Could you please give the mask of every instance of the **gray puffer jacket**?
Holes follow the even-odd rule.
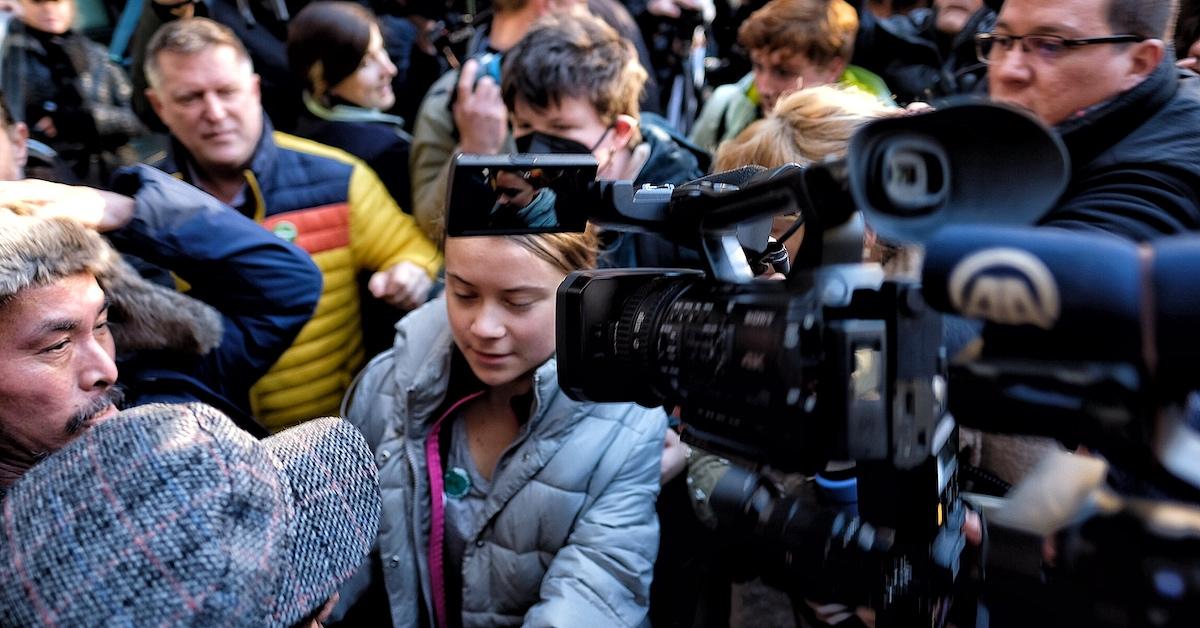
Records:
[[[636,626],[644,623],[659,531],[655,510],[666,421],[666,413],[630,404],[600,404],[572,401],[558,387],[554,357],[536,370],[531,416],[498,465],[485,513],[486,524],[469,538],[462,564],[462,626]],[[394,626],[435,625],[427,552],[432,514],[424,442],[447,392],[453,343],[443,300],[438,298],[401,320],[393,349],[378,356],[366,368],[360,384],[349,393],[345,418],[359,427],[374,450],[379,469],[383,506],[375,559],[381,565]],[[342,609],[353,603],[370,582],[369,563],[342,590]]]

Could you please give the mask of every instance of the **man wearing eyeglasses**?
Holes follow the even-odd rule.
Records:
[[[1170,0],[1006,0],[992,32],[975,36],[980,59],[989,65],[989,88],[992,99],[1028,109],[1045,123],[1056,128],[1071,154],[1073,172],[1069,187],[1056,208],[1043,217],[1042,224],[1082,230],[1103,231],[1141,241],[1162,235],[1200,229],[1200,76],[1176,69],[1166,58],[1163,39],[1170,13]]]

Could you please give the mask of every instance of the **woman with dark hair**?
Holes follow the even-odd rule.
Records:
[[[391,82],[397,71],[387,54],[376,17],[370,10],[354,2],[322,0],[309,4],[292,19],[288,29],[287,53],[290,69],[304,84],[304,109],[297,124],[296,134],[341,149],[367,162],[383,181],[398,204],[408,212],[411,206],[408,156],[411,138],[403,129],[403,119],[384,113],[396,102]]]

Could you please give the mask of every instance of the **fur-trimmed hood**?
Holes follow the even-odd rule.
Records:
[[[100,235],[76,222],[63,218],[46,218],[23,215],[20,208],[0,208],[0,304],[7,303],[28,288],[48,285],[60,279],[83,272],[94,275],[110,301],[114,336],[118,349],[124,351],[163,349],[205,354],[221,342],[222,326],[220,315],[208,305],[179,293],[146,281]]]

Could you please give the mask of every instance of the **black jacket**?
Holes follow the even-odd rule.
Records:
[[[684,136],[675,130],[663,117],[653,113],[643,112],[641,118],[642,139],[650,148],[650,155],[635,180],[636,185],[669,183],[678,184],[694,180],[705,175],[711,165],[712,158],[707,151],[692,143]]]
[[[875,17],[870,10],[859,7],[860,26],[851,63],[880,75],[892,91],[895,99],[901,106],[916,101],[928,102],[944,96],[982,92],[986,86],[986,66],[977,58],[974,40],[975,33],[990,31],[995,23],[996,13],[985,7],[976,12],[957,35],[949,38],[936,30],[936,12],[932,9],[917,9],[907,14],[899,14],[883,19]],[[851,2],[858,6],[863,2]]]
[[[643,114],[641,126],[643,142],[650,148],[650,154],[634,182],[634,186],[671,184],[678,185],[703,177],[710,163],[709,155],[672,130],[660,117],[653,114]],[[638,267],[671,267],[704,268],[698,252],[672,243],[657,234],[609,232],[599,266],[609,268]]]
[[[23,108],[15,112],[29,125],[32,137],[50,146],[71,169],[76,180],[97,186],[105,183],[122,160],[116,153],[133,137],[143,134],[145,130],[131,108],[131,84],[121,68],[109,61],[104,47],[76,32],[55,35],[15,24],[9,44],[17,53],[12,56],[22,62],[4,70],[18,73],[16,78],[23,87]],[[57,132],[52,138],[35,129],[35,124],[44,117],[50,118]]]
[[[1067,189],[1057,205],[1039,224],[1086,231],[1107,232],[1142,242],[1164,235],[1200,229],[1200,77],[1190,71],[1178,70],[1167,60],[1143,83],[1105,103],[1059,125],[1056,129],[1069,150],[1073,172]]]

